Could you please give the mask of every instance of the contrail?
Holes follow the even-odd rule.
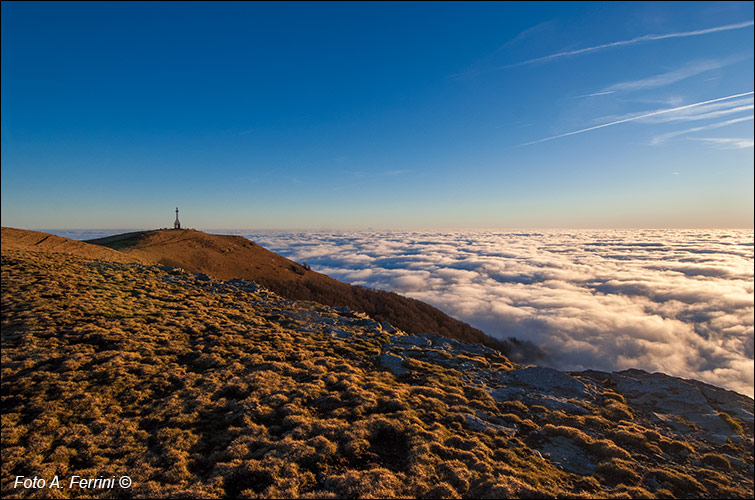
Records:
[[[615,125],[649,117],[690,108],[703,105],[726,100],[754,94],[755,91],[751,91],[743,93],[714,99],[691,104],[669,109],[649,113],[608,123],[595,126],[539,140],[520,144],[520,146],[525,146],[544,142],[563,137],[579,134],[585,132]]]
[[[581,98],[598,96],[611,94],[616,92],[613,90],[605,90],[607,91],[602,91],[593,93],[576,96],[574,97],[577,98]]]
[[[707,130],[724,127],[732,124],[739,123],[744,121],[753,120],[755,116],[751,115],[750,116],[733,119],[722,122],[682,130],[669,133],[653,138],[650,144],[655,145],[660,144],[670,138],[704,130]]]
[[[744,28],[755,24],[752,20],[746,22],[692,31],[663,34],[652,34],[636,37],[629,40],[624,40],[592,47],[562,52],[504,66],[504,68],[510,68],[539,62],[543,62],[563,57],[581,54],[608,48],[633,44],[645,41],[651,41],[671,38],[675,38],[695,36],[718,32]]]

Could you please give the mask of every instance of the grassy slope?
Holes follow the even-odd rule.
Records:
[[[332,306],[345,306],[368,314],[378,321],[386,321],[403,330],[412,333],[433,332],[463,341],[483,344],[508,352],[507,345],[425,303],[393,293],[353,286],[308,269],[297,263],[267,250],[240,236],[216,235],[190,230],[162,230],[131,233],[93,240],[88,242],[115,249],[143,260],[181,268],[197,273],[205,273],[222,280],[237,278],[253,280],[283,296],[295,300],[309,300]]]
[[[15,475],[107,477],[129,474],[135,482],[128,494],[137,497],[446,497],[498,498],[513,497],[752,497],[752,481],[717,452],[746,456],[751,450],[672,441],[633,420],[631,409],[613,413],[622,397],[606,392],[607,408],[591,408],[591,415],[574,415],[514,401],[496,402],[455,371],[424,370],[422,363],[400,378],[380,368],[378,358],[386,336],[355,329],[350,343],[336,340],[322,323],[300,318],[338,316],[333,309],[315,304],[290,302],[264,291],[219,293],[206,283],[182,286],[174,277],[154,267],[98,263],[73,255],[2,251],[2,496],[118,496],[121,491],[73,490],[20,491],[11,487]],[[530,448],[554,437],[569,440],[600,463],[593,477],[566,473]],[[468,426],[468,416],[482,412],[520,430],[515,436]],[[494,369],[505,370],[512,366],[501,356],[488,359]]]
[[[288,298],[295,300],[310,300],[333,306],[344,306],[367,314],[379,321],[387,321],[405,331],[413,333],[433,332],[463,341],[483,344],[509,353],[511,345],[506,341],[499,341],[423,302],[393,293],[349,285],[308,269],[297,263],[263,248],[240,236],[210,234],[192,230],[164,230],[132,232],[83,242],[39,232],[2,227],[2,249],[56,252],[117,262],[132,262],[158,264],[182,268],[197,273],[204,273],[222,280],[237,278],[253,280]]]
[[[3,250],[23,250],[35,252],[49,252],[69,254],[92,259],[99,259],[117,262],[143,262],[141,258],[135,255],[125,255],[112,249],[36,231],[24,230],[7,227],[2,227],[0,242]]]

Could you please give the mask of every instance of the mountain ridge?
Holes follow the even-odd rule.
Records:
[[[129,495],[148,497],[345,497],[500,498],[504,497],[641,498],[752,497],[753,399],[706,384],[635,370],[613,373],[592,371],[571,373],[514,363],[494,349],[433,334],[411,334],[349,309],[286,299],[248,279],[214,280],[205,275],[162,265],[108,262],[69,254],[2,249],[3,436],[3,496],[20,497],[30,493],[13,487],[16,475],[107,477],[128,473],[135,480]],[[94,490],[63,489],[60,496],[100,497]]]
[[[410,333],[434,332],[469,342],[475,342],[502,350],[515,357],[524,352],[520,347],[525,344],[514,339],[506,340],[496,339],[424,302],[391,292],[356,286],[341,282],[268,250],[244,237],[236,235],[217,235],[189,229],[169,230],[140,231],[89,240],[85,242],[113,249],[141,260],[185,269],[197,273],[204,273],[221,280],[237,278],[253,280],[281,295],[293,300],[311,300],[328,305],[346,307],[368,314],[379,321],[387,321]],[[528,345],[528,353],[536,353],[538,348]]]
[[[163,229],[131,232],[83,241],[79,241],[39,232],[3,227],[3,248],[42,251],[54,251],[121,262],[149,263],[186,269],[196,273],[204,273],[222,280],[237,278],[254,280],[283,296],[295,300],[311,300],[333,306],[349,307],[368,314],[380,321],[388,321],[409,332],[417,333],[431,331],[461,340],[480,343],[505,351],[512,356],[519,352],[520,342],[513,339],[508,341],[496,339],[424,302],[391,292],[360,287],[341,282],[268,250],[242,236],[212,234],[190,229]],[[45,238],[56,243],[40,246],[36,244]],[[527,352],[537,352],[533,345]]]

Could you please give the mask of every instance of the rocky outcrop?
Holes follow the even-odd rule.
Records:
[[[406,334],[388,323],[374,321],[365,314],[343,307],[331,308],[319,305],[319,309],[283,311],[283,315],[302,329],[309,331],[326,331],[333,339],[347,343],[362,337],[379,338],[381,349],[376,365],[401,378],[411,372],[412,360],[445,369],[457,371],[464,380],[483,389],[497,402],[516,401],[578,415],[588,415],[604,403],[604,392],[610,391],[622,396],[636,418],[645,424],[675,439],[697,439],[716,445],[736,443],[752,447],[753,401],[748,397],[704,383],[635,369],[612,373],[590,370],[582,372],[565,373],[548,367],[532,366],[520,368],[513,365],[496,350],[477,344],[470,344],[434,334]],[[237,279],[226,282],[215,282],[200,274],[176,275],[172,272],[162,278],[166,281],[192,287],[202,287],[217,293],[228,293],[237,290],[259,293],[281,306],[291,308],[296,302],[283,300],[251,281]],[[560,456],[568,468],[583,467],[586,462],[573,456],[569,447],[557,446],[564,439],[557,439],[544,447],[545,452]],[[486,421],[484,416],[469,414],[467,424],[475,428],[498,428],[500,422]],[[750,428],[749,438],[745,431]]]
[[[753,409],[752,400],[740,394],[697,381],[681,379],[660,373],[648,373],[641,370],[632,369],[621,372],[609,374],[608,379],[616,391],[625,396],[634,408],[641,409],[659,421],[684,434],[695,432],[703,439],[716,444],[724,444],[728,441],[736,443],[744,442],[744,438],[737,433],[730,423],[731,416],[740,419],[751,428],[753,424]]]
[[[694,438],[717,445],[735,442],[752,447],[753,401],[746,396],[697,381],[634,369],[612,373],[590,370],[582,372],[565,373],[548,367],[532,366],[520,368],[514,366],[496,350],[477,344],[470,344],[434,334],[406,334],[388,323],[374,321],[365,314],[343,307],[320,307],[316,309],[283,311],[283,315],[300,329],[326,331],[336,340],[348,343],[364,336],[381,341],[381,351],[377,361],[379,367],[401,377],[411,372],[412,360],[459,372],[463,379],[485,390],[496,402],[520,401],[528,405],[541,405],[551,410],[558,410],[579,415],[588,415],[604,403],[604,392],[610,391],[622,396],[637,419],[669,436],[679,439]],[[210,290],[215,293],[228,293],[239,290],[257,293],[283,307],[291,308],[298,303],[283,300],[251,281],[237,279],[226,282],[214,282],[201,274],[185,274],[180,277],[169,273],[163,280]],[[479,415],[470,415],[467,423],[477,428],[499,426],[498,422],[486,421]],[[574,464],[575,458],[568,458],[567,462]],[[571,456],[566,448],[565,457]],[[750,429],[749,438],[744,431]]]

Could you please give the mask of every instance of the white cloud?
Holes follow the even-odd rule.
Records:
[[[636,91],[665,86],[700,74],[712,70],[721,68],[735,61],[731,60],[713,61],[699,61],[691,63],[679,69],[641,79],[614,84],[606,88],[604,91],[612,92],[619,91]]]
[[[248,235],[252,240],[299,262],[306,260],[313,268],[344,281],[397,292],[425,301],[495,337],[529,339],[551,355],[541,362],[565,370],[587,369],[618,370],[632,367],[704,381],[753,396],[753,341],[755,304],[753,298],[753,231],[652,231],[597,231],[522,233],[354,233],[262,234]]]
[[[705,142],[713,146],[725,149],[737,149],[752,148],[754,144],[753,138],[694,138],[694,140]]]

